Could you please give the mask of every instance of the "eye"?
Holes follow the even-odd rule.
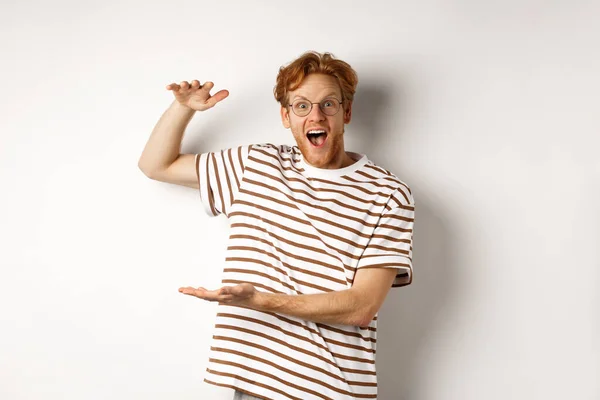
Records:
[[[304,101],[299,101],[294,104],[294,108],[299,110],[303,110],[309,108],[309,103]]]
[[[327,99],[321,103],[322,105],[322,107],[329,108],[334,107],[334,103],[333,100]]]

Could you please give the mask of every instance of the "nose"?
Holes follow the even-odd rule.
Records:
[[[319,104],[313,104],[312,108],[309,114],[308,115],[308,120],[311,121],[323,121],[325,118],[325,114],[322,112]]]

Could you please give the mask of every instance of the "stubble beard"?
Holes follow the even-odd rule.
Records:
[[[324,155],[318,157],[314,157],[315,152],[321,152],[317,148],[315,150],[302,132],[298,136],[298,132],[294,135],[298,146],[305,160],[312,166],[319,168],[323,168],[323,165],[341,161],[343,166],[343,163],[345,158],[344,143],[344,130],[338,134],[331,134],[328,136],[326,145],[328,148]]]

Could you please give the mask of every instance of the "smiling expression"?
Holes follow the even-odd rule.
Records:
[[[281,107],[281,114],[282,121],[285,128],[290,128],[298,146],[306,162],[316,168],[333,169],[342,168],[355,162],[345,153],[344,144],[344,125],[349,123],[351,119],[351,107],[352,103],[345,100],[336,114],[332,116],[327,115],[322,112],[318,104],[313,104],[312,109],[307,116],[300,117],[293,113],[290,107]],[[297,89],[288,93],[288,104],[292,104],[296,99],[303,99],[313,103],[319,103],[325,99],[330,98],[342,99],[341,90],[335,77],[323,74],[309,74]],[[324,131],[320,138],[313,143],[308,136],[308,131]]]

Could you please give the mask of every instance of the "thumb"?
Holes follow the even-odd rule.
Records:
[[[244,288],[242,284],[238,284],[238,285],[230,287],[229,288],[229,293],[238,296],[244,293]]]
[[[226,90],[221,90],[210,97],[205,103],[211,107],[215,106],[217,103],[223,100],[229,96],[229,92]]]
[[[230,294],[231,292],[230,287],[226,287],[228,286],[221,288],[218,293],[219,295],[223,295]]]

